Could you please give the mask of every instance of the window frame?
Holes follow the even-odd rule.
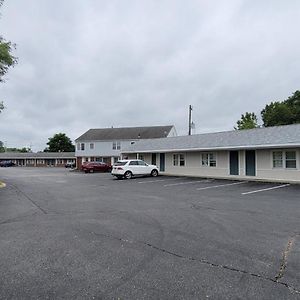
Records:
[[[215,152],[204,152],[202,153],[201,154],[201,167],[216,168],[217,166],[217,153]]]
[[[272,151],[272,157],[271,155],[272,163],[272,169],[276,169],[287,170],[285,169],[292,170],[296,170],[298,167],[297,150],[290,149],[292,150],[278,150]],[[281,160],[279,159],[275,159],[274,156],[275,153],[281,153]],[[288,153],[294,153],[294,158],[288,158],[287,152]],[[281,166],[275,166],[275,161],[281,161]],[[289,166],[288,166],[290,162],[294,162],[294,165],[296,165],[291,167]]]
[[[186,157],[184,153],[174,153],[173,156],[173,166],[175,166],[184,167],[186,164]]]
[[[121,141],[113,141],[112,145],[112,149],[115,150],[121,150]]]

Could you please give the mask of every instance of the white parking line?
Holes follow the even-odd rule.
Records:
[[[267,191],[271,190],[285,187],[290,186],[290,184],[284,184],[286,185],[282,185],[268,188],[257,190],[246,192],[242,193],[242,195],[245,195],[255,193]]]
[[[166,181],[164,180],[153,180],[151,181],[146,181],[138,182],[139,184],[152,183]]]
[[[165,181],[178,180],[183,178],[166,178],[168,179],[164,179],[158,180],[160,179],[148,181],[147,180],[145,181],[137,182],[140,183],[150,183],[161,182]]]
[[[192,184],[202,182],[211,182],[211,180],[201,180],[197,181],[183,182],[178,183],[168,184],[164,185],[164,187],[166,187],[180,185]]]
[[[243,184],[248,182],[246,181],[242,181],[244,182],[238,182],[226,184],[211,186],[201,188],[197,188],[197,190],[203,190],[215,188],[224,187],[229,186]]]

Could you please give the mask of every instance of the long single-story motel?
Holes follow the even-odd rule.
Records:
[[[236,179],[276,181],[300,183],[300,124],[253,129],[248,130],[232,131],[202,134],[187,136],[179,136],[156,139],[140,140],[122,150],[122,158],[141,158],[149,163],[156,164],[159,168],[161,174]]]
[[[39,167],[64,167],[66,163],[75,163],[76,159],[75,158],[75,152],[47,152],[29,153],[7,152],[5,153],[0,153],[0,161],[11,160],[16,166]]]

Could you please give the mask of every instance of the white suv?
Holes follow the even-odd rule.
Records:
[[[157,166],[153,165],[150,165],[141,160],[120,160],[114,164],[112,170],[111,174],[119,179],[123,178],[128,179],[132,178],[134,176],[150,175],[154,177],[158,176],[158,170]]]

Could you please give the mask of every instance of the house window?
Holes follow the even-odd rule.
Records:
[[[296,158],[296,151],[274,151],[273,154],[273,168],[279,168],[296,169],[297,165]]]
[[[185,158],[184,154],[173,154],[173,166],[185,166]]]
[[[93,150],[94,148],[94,143],[90,143],[90,149]]]
[[[138,159],[145,161],[143,160],[145,159],[144,155],[140,154],[139,155]]]
[[[80,148],[80,143],[77,143],[77,149],[79,152]]]
[[[286,168],[294,168],[295,170],[296,166],[296,152],[294,151],[286,151],[285,155],[286,153],[285,160]]]
[[[120,150],[121,148],[121,142],[119,141],[113,141],[112,149],[115,150]]]
[[[214,153],[202,153],[202,160],[201,165],[205,167],[216,167],[216,154]]]
[[[277,152],[273,152],[273,168],[283,168],[283,152],[281,151],[275,151]]]
[[[80,146],[82,151],[86,150],[85,149],[85,144],[83,143],[79,144],[82,146]]]

